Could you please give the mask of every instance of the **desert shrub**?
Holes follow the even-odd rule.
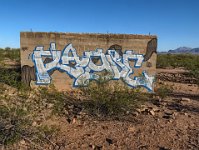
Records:
[[[68,105],[68,97],[64,92],[60,92],[55,89],[53,85],[52,84],[49,90],[49,88],[41,87],[39,90],[39,95],[41,99],[46,100],[46,103],[51,104],[53,105],[52,112],[54,114],[60,115],[64,115],[64,111],[66,108],[67,103]],[[72,103],[72,98],[71,101]]]
[[[9,48],[4,48],[6,49],[0,49],[0,61],[2,61],[6,59],[7,58],[12,60],[19,61],[20,59],[20,49],[16,48],[11,48],[13,49]]]
[[[59,131],[60,130],[56,127],[58,126],[53,125],[49,126],[50,125],[41,125],[43,126],[38,126],[35,131],[34,133],[36,136],[35,135],[33,139],[32,137],[32,141],[36,144],[32,146],[36,147],[34,146],[36,146],[37,150],[38,148],[42,149],[46,149],[45,146],[48,145],[48,148],[50,144],[51,149],[55,149],[56,146],[58,146],[56,143],[52,142],[53,138],[56,137]]]
[[[20,68],[10,68],[7,66],[5,61],[3,60],[10,59],[15,61],[19,61],[20,59],[20,50],[18,49],[13,49],[8,48],[4,49],[0,49],[0,82],[11,86],[16,88],[20,89],[25,86],[21,82],[21,72]]]
[[[185,69],[190,71],[190,76],[191,76],[197,79],[197,80],[199,86],[199,55],[185,54],[159,54],[157,58],[157,68],[164,68],[171,67],[175,68],[180,67],[186,68]]]
[[[135,89],[130,88],[123,84],[116,82],[118,81],[110,82],[105,78],[102,78],[97,81],[92,81],[88,86],[84,87],[80,87],[76,92],[79,90],[80,96],[84,100],[79,100],[79,96],[71,95],[67,91],[66,93],[57,91],[54,87],[48,88],[40,88],[39,95],[43,101],[44,101],[48,104],[52,104],[52,113],[61,116],[69,116],[68,112],[73,113],[75,115],[82,110],[86,112],[86,114],[94,116],[117,116],[124,115],[128,112],[130,112],[141,105],[144,101],[148,99],[148,95],[145,93],[141,93],[139,88]],[[75,93],[75,90],[70,93]],[[74,107],[71,110],[70,106]],[[70,111],[75,111],[71,112]]]
[[[139,106],[145,99],[146,101],[146,97],[144,93],[141,93],[139,89],[133,89],[115,81],[115,84],[106,80],[104,80],[101,78],[96,82],[90,82],[90,84],[86,87],[82,87],[81,90],[86,97],[87,97],[87,101],[83,104],[86,110],[90,113],[94,115],[101,115],[105,116],[118,115],[123,115],[127,112]]]
[[[10,59],[13,60],[19,61],[20,59],[20,49],[11,49],[13,50],[9,50],[5,52],[5,57]]]
[[[1,105],[0,108],[0,144],[3,145],[8,145],[13,144],[17,142],[23,138],[21,137],[25,134],[30,134],[28,133],[31,126],[31,122],[27,116],[27,111],[16,105],[11,106]]]
[[[160,97],[162,99],[167,98],[165,97],[169,96],[169,94],[171,94],[173,90],[174,89],[170,86],[162,85],[155,90],[156,95]]]
[[[157,68],[162,68],[171,67],[175,68],[179,67],[183,67],[189,70],[193,69],[194,68],[198,68],[199,66],[199,55],[183,54],[159,54],[157,58]]]
[[[19,70],[15,69],[1,68],[0,71],[0,82],[1,82],[14,87],[19,87],[20,81],[21,79],[21,75]]]
[[[0,71],[0,83],[3,83],[18,89],[21,92],[19,93],[28,92],[26,91],[31,89],[30,88],[27,84],[26,86],[22,81],[21,83],[21,68],[1,68]]]
[[[33,126],[33,122],[39,118],[41,114],[41,107],[44,112],[44,110],[45,106],[43,106],[42,99],[34,98],[33,97],[32,101],[26,97],[22,97],[21,95],[15,94],[15,96],[13,96],[3,94],[6,96],[1,96],[0,103],[0,146],[2,146],[5,148],[12,148],[15,143],[15,149],[17,149],[16,146],[21,140],[25,140],[27,145],[29,149],[45,149],[44,146],[47,145],[53,147],[57,145],[52,144],[51,140],[56,136],[58,130],[55,126],[45,125],[39,125]],[[35,100],[37,99],[38,101]],[[39,103],[37,102],[40,101]]]
[[[1,63],[4,59],[4,50],[2,49],[0,49],[0,61]]]

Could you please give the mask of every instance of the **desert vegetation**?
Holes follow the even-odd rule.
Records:
[[[0,49],[0,61],[1,65],[0,74],[0,148],[5,149],[76,149],[86,143],[85,149],[105,149],[109,146],[114,146],[122,149],[133,146],[126,143],[125,145],[120,144],[126,137],[131,136],[131,141],[136,141],[137,136],[143,140],[137,141],[138,147],[143,148],[143,145],[139,146],[139,142],[143,142],[153,140],[150,137],[146,139],[139,134],[143,129],[144,134],[149,136],[155,132],[150,130],[156,128],[157,132],[156,136],[161,139],[161,131],[165,134],[170,133],[169,127],[164,127],[168,130],[164,133],[160,126],[170,122],[174,122],[177,117],[176,112],[185,113],[185,109],[193,119],[190,122],[194,121],[195,114],[191,114],[193,112],[197,114],[197,109],[184,107],[185,102],[181,103],[181,98],[174,102],[170,97],[174,90],[172,86],[163,83],[159,84],[155,90],[156,93],[141,93],[139,89],[131,89],[117,82],[110,82],[102,77],[97,81],[91,82],[88,87],[82,87],[78,90],[63,92],[57,91],[53,85],[47,87],[41,87],[37,89],[32,89],[21,83],[21,73],[20,66],[11,67],[5,63],[7,60],[18,63],[20,59],[19,54],[19,49],[9,49]],[[190,75],[198,79],[199,56],[191,55],[158,55],[157,68],[177,68],[181,67],[189,71]],[[195,146],[191,145],[190,147],[197,148],[197,128],[194,133],[190,132],[190,141],[195,140]],[[188,148],[189,144],[185,143],[179,142],[176,148]],[[162,149],[170,149],[162,144],[157,148]],[[119,135],[114,135],[116,140],[111,136],[112,130]],[[98,138],[102,134],[106,137],[104,138]],[[96,137],[92,137],[92,131],[93,133]],[[135,126],[139,129],[137,129],[131,126]],[[78,135],[72,135],[77,132]],[[104,140],[105,143],[99,143]],[[105,131],[101,133],[100,130]],[[199,104],[193,104],[197,106]]]
[[[59,144],[54,143],[59,130],[56,125],[46,125],[42,119],[47,120],[53,116],[64,117],[68,122],[72,122],[76,117],[85,114],[90,118],[101,119],[107,117],[109,118],[123,116],[127,114],[134,109],[138,108],[147,98],[145,95],[139,97],[139,90],[133,90],[124,86],[122,87],[118,85],[109,84],[109,82],[102,79],[96,82],[92,82],[88,87],[81,87],[79,91],[63,92],[58,92],[52,84],[49,88],[42,87],[36,90],[31,89],[22,83],[21,82],[21,71],[19,66],[11,68],[6,64],[4,64],[5,60],[16,61],[16,62],[20,60],[19,53],[19,49],[13,49],[8,48],[0,50],[1,56],[0,85],[1,100],[0,103],[0,147],[7,149],[11,149],[17,145],[25,142],[29,143],[29,148],[34,149],[40,149],[45,148],[46,145],[52,149],[59,148]],[[46,114],[45,118],[42,114]]]
[[[0,62],[2,63],[3,60],[8,59],[14,60],[19,62],[20,60],[20,49],[18,48],[14,48],[6,47],[5,49],[1,48],[0,49]]]
[[[197,79],[198,85],[199,83],[199,55],[187,54],[159,54],[157,58],[157,68],[183,68],[189,71],[190,73],[189,75]]]

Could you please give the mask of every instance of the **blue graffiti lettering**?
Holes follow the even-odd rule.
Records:
[[[46,85],[51,83],[51,78],[49,74],[49,71],[57,69],[61,70],[65,72],[74,79],[74,86],[78,87],[79,86],[87,86],[90,80],[95,80],[99,79],[99,75],[94,72],[100,72],[106,70],[112,74],[106,77],[109,79],[118,80],[121,78],[128,85],[132,87],[142,86],[146,88],[151,92],[153,88],[154,77],[148,75],[146,71],[143,71],[142,76],[132,78],[131,76],[134,72],[133,67],[131,67],[129,61],[134,60],[134,68],[140,68],[144,60],[144,56],[140,54],[136,54],[131,50],[125,51],[121,57],[115,50],[108,50],[106,55],[104,54],[102,49],[97,49],[94,51],[88,51],[84,52],[82,57],[78,56],[75,48],[70,44],[65,47],[62,51],[56,49],[56,44],[51,42],[49,50],[44,50],[44,47],[40,46],[36,47],[33,52],[32,59],[34,63],[36,70],[36,84],[42,84]],[[98,65],[92,61],[92,58],[97,58],[101,60],[101,64]],[[50,58],[52,59],[52,61],[44,64],[43,57]],[[73,66],[69,65],[73,62]]]

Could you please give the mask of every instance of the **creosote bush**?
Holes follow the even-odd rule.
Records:
[[[123,84],[116,81],[113,82],[115,83],[108,81],[110,80],[104,80],[105,78],[100,77],[100,79],[95,82],[95,81],[90,82],[90,84],[86,87],[81,87],[81,90],[87,98],[87,101],[83,104],[87,111],[88,110],[91,114],[95,115],[106,116],[119,115],[123,115],[127,113],[125,112],[131,111],[135,108],[137,107],[144,102],[147,98],[145,94],[140,92],[140,89],[134,89],[130,88]]]
[[[124,115],[128,112],[132,112],[136,108],[140,106],[145,101],[148,99],[148,95],[145,93],[141,93],[139,88],[134,89],[126,86],[118,81],[111,82],[109,77],[107,78],[103,76],[99,80],[95,81],[91,81],[88,86],[83,87],[83,86],[79,88],[79,92],[81,96],[77,97],[74,95],[70,95],[70,92],[60,92],[55,89],[53,85],[49,88],[40,88],[40,94],[39,94],[43,100],[44,100],[48,103],[52,104],[53,113],[60,116],[67,116],[68,114],[68,109],[72,106],[75,112],[73,113],[76,113],[82,110],[86,112],[88,115],[95,116],[117,116]],[[74,91],[70,91],[74,93],[76,92]],[[79,100],[79,99],[83,99],[84,100]]]

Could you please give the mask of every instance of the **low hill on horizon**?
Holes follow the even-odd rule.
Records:
[[[195,48],[185,47],[180,47],[178,48],[173,50],[169,50],[168,53],[188,53],[195,54],[199,54],[199,48]]]
[[[178,48],[173,50],[169,50],[166,52],[167,51],[161,52],[158,53],[162,53],[177,54],[199,54],[199,47],[197,48],[184,47],[180,47]]]

